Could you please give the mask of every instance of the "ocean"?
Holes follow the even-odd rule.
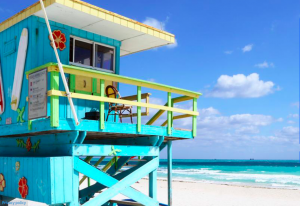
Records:
[[[204,182],[222,184],[227,184],[249,186],[259,187],[276,188],[295,189],[300,190],[300,163],[296,160],[193,160],[174,159],[173,162],[173,179],[184,181],[189,181]],[[158,170],[158,178],[167,178],[167,160],[161,160],[159,169]]]

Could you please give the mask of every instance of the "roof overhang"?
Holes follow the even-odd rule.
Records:
[[[84,2],[77,0],[46,0],[45,5],[48,17],[50,20],[71,26],[80,29],[118,40],[122,42],[121,47],[121,56],[127,55],[138,52],[166,45],[173,44],[175,41],[175,36],[169,33],[152,27],[122,16]],[[44,17],[39,2],[38,2],[33,5],[0,24],[0,31],[2,31],[16,23],[31,15],[42,17]]]

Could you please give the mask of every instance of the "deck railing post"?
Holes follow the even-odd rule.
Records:
[[[100,119],[99,117],[100,124],[100,128],[101,130],[105,129],[105,107],[104,102],[100,102]],[[102,97],[106,96],[104,95],[105,93],[105,80],[101,79],[100,82],[100,96]]]
[[[141,132],[141,108],[139,105],[137,108],[137,132]],[[141,87],[139,86],[137,86],[137,102],[141,102]]]
[[[192,125],[193,129],[193,137],[196,137],[197,133],[197,116],[195,115],[193,115]],[[193,98],[193,111],[196,112],[197,112],[197,98]]]
[[[167,153],[168,159],[168,206],[172,206],[172,141],[168,141],[168,145],[167,149],[168,149]]]
[[[168,118],[167,116],[168,122],[168,135],[171,135],[172,131],[172,112],[170,111],[168,111]],[[168,92],[168,96],[167,103],[168,107],[172,107],[172,101],[171,94],[172,93]]]
[[[59,125],[59,96],[51,96],[50,99],[50,117],[51,127],[58,127]],[[50,74],[50,89],[53,90],[59,90],[59,73],[54,71],[53,70]]]

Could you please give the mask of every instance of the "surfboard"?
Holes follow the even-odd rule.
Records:
[[[17,58],[15,71],[13,87],[12,91],[11,104],[11,109],[15,111],[18,109],[20,98],[22,87],[23,77],[25,64],[27,52],[28,40],[28,32],[27,28],[24,28],[22,31],[19,43]]]
[[[1,65],[1,61],[0,63],[0,115],[4,112],[5,106],[4,91],[2,76]]]

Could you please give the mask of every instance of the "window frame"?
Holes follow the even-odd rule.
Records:
[[[70,65],[78,66],[87,68],[100,71],[111,73],[115,73],[116,57],[116,48],[112,46],[97,42],[82,38],[76,36],[70,35],[70,42],[72,37],[73,39],[73,54],[69,54],[69,55],[73,55],[73,62],[69,62]],[[76,40],[81,41],[87,43],[89,43],[93,45],[93,65],[91,66],[86,65],[74,62],[75,60],[75,42]],[[106,47],[113,49],[114,54],[113,57],[113,70],[111,70],[95,67],[96,49],[96,45],[98,45]]]

